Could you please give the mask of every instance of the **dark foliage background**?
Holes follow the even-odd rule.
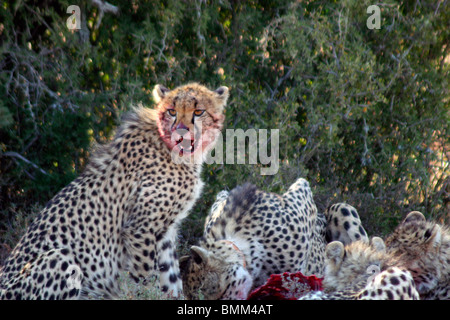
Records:
[[[259,165],[206,165],[204,171],[205,191],[181,230],[181,244],[193,244],[201,233],[203,220],[218,192],[248,181],[267,191],[282,192],[299,176],[307,178],[312,185],[318,208],[322,210],[333,202],[346,201],[357,208],[369,233],[383,235],[390,231],[407,212],[417,209],[429,217],[448,223],[450,207],[449,149],[450,145],[449,122],[450,11],[448,1],[436,0],[409,1],[393,0],[378,2],[381,12],[381,29],[369,30],[366,25],[368,1],[284,1],[280,0],[248,1],[235,0],[159,1],[111,0],[112,11],[98,1],[4,1],[0,5],[0,240],[6,252],[12,247],[31,217],[57,192],[82,172],[93,144],[106,142],[113,134],[122,114],[139,101],[152,107],[151,91],[156,83],[171,88],[194,80],[213,88],[224,84],[230,88],[231,95],[226,114],[226,128],[280,129],[280,170],[275,176],[261,176]],[[66,27],[67,7],[73,4],[79,5],[82,13],[81,30],[71,31]]]

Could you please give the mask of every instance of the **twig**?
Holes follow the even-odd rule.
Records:
[[[20,159],[21,160],[32,166],[34,168],[38,170],[43,174],[45,175],[49,175],[46,171],[41,168],[34,163],[24,157],[16,152],[3,152],[5,153],[1,153],[0,156],[6,156]]]
[[[99,10],[99,14],[97,22],[94,28],[94,29],[98,29],[101,23],[104,13],[112,13],[116,15],[119,13],[119,8],[105,1],[99,0],[91,0],[92,4],[96,6]]]

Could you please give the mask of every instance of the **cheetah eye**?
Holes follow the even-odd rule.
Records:
[[[204,110],[195,110],[194,113],[194,115],[198,117],[202,115],[204,115],[202,114],[206,111]]]
[[[176,116],[177,113],[175,109],[168,109],[167,111],[169,115],[173,117]]]

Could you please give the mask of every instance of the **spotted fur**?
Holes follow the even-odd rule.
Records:
[[[182,275],[185,296],[191,300],[201,296],[206,299],[246,299],[249,290],[264,283],[271,274],[301,271],[305,274],[322,274],[325,243],[325,217],[317,212],[308,181],[299,178],[283,196],[262,191],[250,184],[245,184],[234,189],[228,194],[220,193],[206,222],[204,235],[199,245],[192,248],[190,256],[182,258]]]
[[[368,242],[369,240],[366,232],[362,225],[362,224],[356,209],[351,205],[344,203],[338,203],[328,207],[324,214],[327,220],[326,238],[327,242],[339,241],[346,245],[356,241],[363,241]]]
[[[418,300],[419,296],[414,283],[411,273],[406,269],[395,266],[396,260],[391,258],[386,252],[386,247],[382,238],[374,237],[370,242],[362,241],[353,242],[345,247],[342,242],[336,241],[329,243],[326,248],[326,256],[323,286],[323,292],[313,292],[306,295],[301,298],[303,300]]]
[[[390,267],[386,270],[376,275],[366,286],[362,291],[354,297],[358,300],[419,300],[420,297],[411,274],[408,270],[400,268],[393,266],[395,267]]]

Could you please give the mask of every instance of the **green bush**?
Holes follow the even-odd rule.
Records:
[[[0,7],[0,207],[4,221],[14,220],[14,208],[25,209],[37,203],[43,204],[84,169],[92,144],[108,141],[119,123],[121,115],[137,102],[152,106],[151,90],[157,82],[172,87],[191,81],[199,81],[211,87],[230,86],[231,97],[226,112],[226,129],[280,129],[280,170],[275,176],[260,176],[261,165],[205,164],[204,179],[208,186],[182,228],[181,238],[192,244],[202,232],[201,223],[219,191],[249,181],[268,191],[283,192],[300,175],[311,182],[320,211],[333,202],[347,201],[358,209],[370,234],[384,234],[390,231],[407,211],[416,210],[442,221],[448,219],[450,183],[449,172],[449,31],[450,9],[437,1],[388,1],[381,3],[381,29],[369,30],[366,25],[368,1],[132,1],[118,0],[112,3],[120,9],[120,14],[104,12],[90,1],[79,1],[82,14],[82,30],[72,31],[66,27],[68,1],[4,1]]]

